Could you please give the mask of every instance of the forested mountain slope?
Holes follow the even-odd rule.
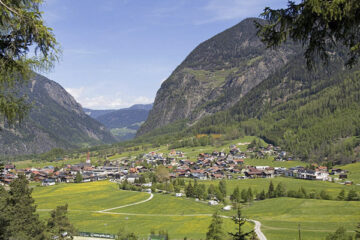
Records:
[[[14,128],[10,128],[1,121],[0,140],[0,152],[6,155],[27,154],[42,153],[50,150],[55,147],[59,148],[69,148],[100,144],[111,143],[116,141],[109,131],[102,125],[85,114],[80,104],[58,84],[36,73],[26,86],[22,87],[19,91],[22,95],[27,95],[29,101],[33,106],[29,114],[22,123]]]
[[[317,162],[327,161],[331,162],[344,163],[360,159],[359,150],[360,138],[360,67],[356,66],[352,69],[345,69],[341,57],[334,53],[333,61],[328,67],[319,65],[312,72],[306,69],[305,61],[301,55],[291,61],[282,69],[273,74],[251,91],[232,108],[201,120],[194,126],[188,130],[198,133],[214,133],[249,134],[261,136],[268,141],[280,146],[289,151],[297,158]]]
[[[290,44],[285,44],[277,50],[266,49],[259,39],[256,35],[257,30],[254,24],[254,19],[246,19],[237,25],[225,31],[206,41],[193,50],[190,54],[161,86],[157,93],[154,105],[145,124],[139,130],[138,135],[141,135],[154,129],[176,121],[185,119],[192,123],[203,117],[231,107],[252,89],[277,70],[284,66],[301,49],[298,45]]]
[[[351,69],[344,68],[345,51],[340,47],[331,53],[330,65],[325,65],[318,60],[314,70],[307,69],[302,48],[294,43],[288,42],[276,51],[266,50],[257,37],[252,18],[248,19],[205,42],[195,49],[163,84],[158,92],[153,109],[138,135],[145,135],[138,140],[152,136],[170,134],[182,137],[202,133],[207,134],[212,133],[223,134],[230,138],[242,135],[257,135],[272,143],[279,145],[291,153],[292,157],[313,162],[331,162],[344,163],[360,159],[360,66],[355,66]],[[234,68],[237,70],[225,76],[218,74]]]

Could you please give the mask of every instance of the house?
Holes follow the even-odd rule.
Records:
[[[209,205],[214,206],[220,204],[218,202],[214,200],[210,200],[208,203]]]
[[[51,178],[48,178],[43,180],[41,185],[44,186],[50,186],[55,185],[55,179]]]
[[[231,205],[227,205],[223,207],[223,210],[228,211],[229,211],[233,208],[232,207]]]
[[[178,197],[183,197],[185,195],[182,193],[176,193],[175,196]]]
[[[134,183],[136,179],[137,181],[139,179],[139,175],[135,174],[131,174],[126,177],[126,178],[129,184],[130,183]]]
[[[298,178],[302,179],[313,180],[318,180],[327,181],[329,178],[329,173],[325,172],[326,171],[321,171],[317,170],[305,169],[307,170],[302,170],[298,172]]]

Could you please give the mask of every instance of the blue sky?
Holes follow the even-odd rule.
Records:
[[[197,45],[218,33],[236,24],[245,18],[257,16],[267,6],[278,8],[286,6],[286,0],[274,0],[270,1],[260,0],[46,0],[43,8],[45,20],[48,26],[52,27],[57,38],[61,45],[63,52],[60,62],[56,65],[55,69],[44,75],[59,83],[74,96],[76,100],[86,107],[97,109],[123,108],[138,103],[152,103],[157,91],[162,83],[171,73]]]

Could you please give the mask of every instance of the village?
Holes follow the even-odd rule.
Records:
[[[271,157],[276,161],[291,161],[291,157],[287,157],[287,153],[279,148],[270,144],[266,147],[261,147],[257,149],[250,148],[243,152],[235,145],[230,145],[228,153],[215,151],[211,153],[200,153],[195,161],[188,160],[185,153],[180,151],[172,150],[167,154],[160,153],[153,151],[145,154],[140,158],[136,160],[121,160],[107,161],[101,166],[94,167],[91,162],[89,152],[85,162],[71,165],[66,165],[61,168],[50,166],[39,168],[35,168],[17,169],[14,164],[6,164],[0,176],[0,184],[7,185],[17,178],[18,174],[24,174],[29,181],[40,182],[42,186],[54,185],[58,183],[88,182],[108,179],[120,182],[125,180],[129,183],[133,183],[137,182],[142,174],[153,171],[159,166],[163,166],[168,169],[170,179],[185,178],[202,180],[231,179],[238,179],[271,178],[282,176],[287,177],[310,180],[329,181],[337,181],[346,179],[348,171],[336,168],[330,170],[324,166],[314,166],[308,167],[298,166],[289,168],[281,167],[259,166],[246,165],[246,159],[255,157],[258,158]],[[351,181],[345,181],[345,184],[352,185]]]

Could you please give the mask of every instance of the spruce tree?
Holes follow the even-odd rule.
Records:
[[[254,198],[251,187],[249,187],[247,193],[247,201],[250,202],[254,200]]]
[[[71,238],[75,235],[76,232],[75,229],[68,219],[67,214],[68,205],[67,204],[63,206],[57,206],[55,210],[54,210],[50,213],[50,217],[47,222],[47,228],[48,236],[52,239],[58,239],[63,240]]]
[[[347,64],[352,67],[358,60],[360,56],[360,37],[358,28],[360,23],[359,13],[360,9],[360,2],[357,0],[335,1],[331,0],[302,0],[300,1],[289,1],[288,8],[282,9],[273,9],[266,7],[262,15],[268,22],[264,23],[256,23],[259,30],[258,34],[268,47],[276,47],[290,39],[296,42],[300,42],[306,48],[304,54],[307,61],[308,67],[313,67],[316,56],[320,56],[326,64],[330,58],[329,50],[334,49],[341,45],[347,49],[348,53],[348,57]]]
[[[75,183],[81,183],[83,179],[83,178],[80,172],[78,171],[75,177]]]
[[[206,234],[206,240],[222,240],[224,239],[224,235],[223,226],[222,228],[223,221],[221,217],[219,216],[217,211],[213,214],[211,223]]]
[[[274,186],[272,181],[270,181],[270,182],[267,195],[269,199],[270,198],[274,198],[275,197],[275,193]]]
[[[15,239],[40,240],[45,239],[44,229],[45,229],[44,225],[39,219],[39,217],[36,213],[36,206],[34,205],[34,201],[31,195],[32,191],[28,186],[28,182],[25,177],[26,176],[20,174],[18,178],[13,181],[10,185],[10,191],[8,192],[7,205],[5,209],[4,213],[11,217],[9,224],[6,229],[5,234],[7,237],[4,239]]]
[[[241,192],[241,197],[245,203],[246,202],[248,201],[248,193],[244,188]]]
[[[227,191],[226,182],[225,180],[221,180],[219,183],[219,189],[221,193],[222,193],[224,198],[227,196]]]
[[[8,204],[7,206],[8,193],[3,186],[0,185],[0,239],[7,239],[8,234],[6,230],[10,223],[10,215],[6,214],[8,213],[8,208],[7,210]]]
[[[266,198],[266,194],[264,190],[263,189],[259,195],[258,200],[265,200]]]
[[[246,223],[246,219],[242,217],[241,211],[239,207],[237,210],[237,215],[232,217],[232,219],[237,226],[237,229],[235,233],[230,233],[232,232],[227,233],[231,236],[231,239],[236,240],[246,240],[247,236],[249,236],[252,232],[252,231],[245,233],[243,232],[242,228],[245,223]]]
[[[241,195],[239,187],[237,186],[234,190],[232,195],[230,196],[230,200],[235,203],[240,203],[241,199]]]
[[[277,186],[275,190],[275,197],[282,197],[286,196],[286,189],[283,183],[280,182]]]
[[[186,197],[193,197],[194,195],[194,191],[191,181],[189,181],[188,185],[185,190]]]
[[[349,201],[357,201],[359,199],[358,196],[358,195],[354,189],[350,189],[352,190],[349,190],[348,195],[346,200]]]
[[[343,188],[342,190],[337,197],[337,199],[341,201],[345,200],[345,191]]]

